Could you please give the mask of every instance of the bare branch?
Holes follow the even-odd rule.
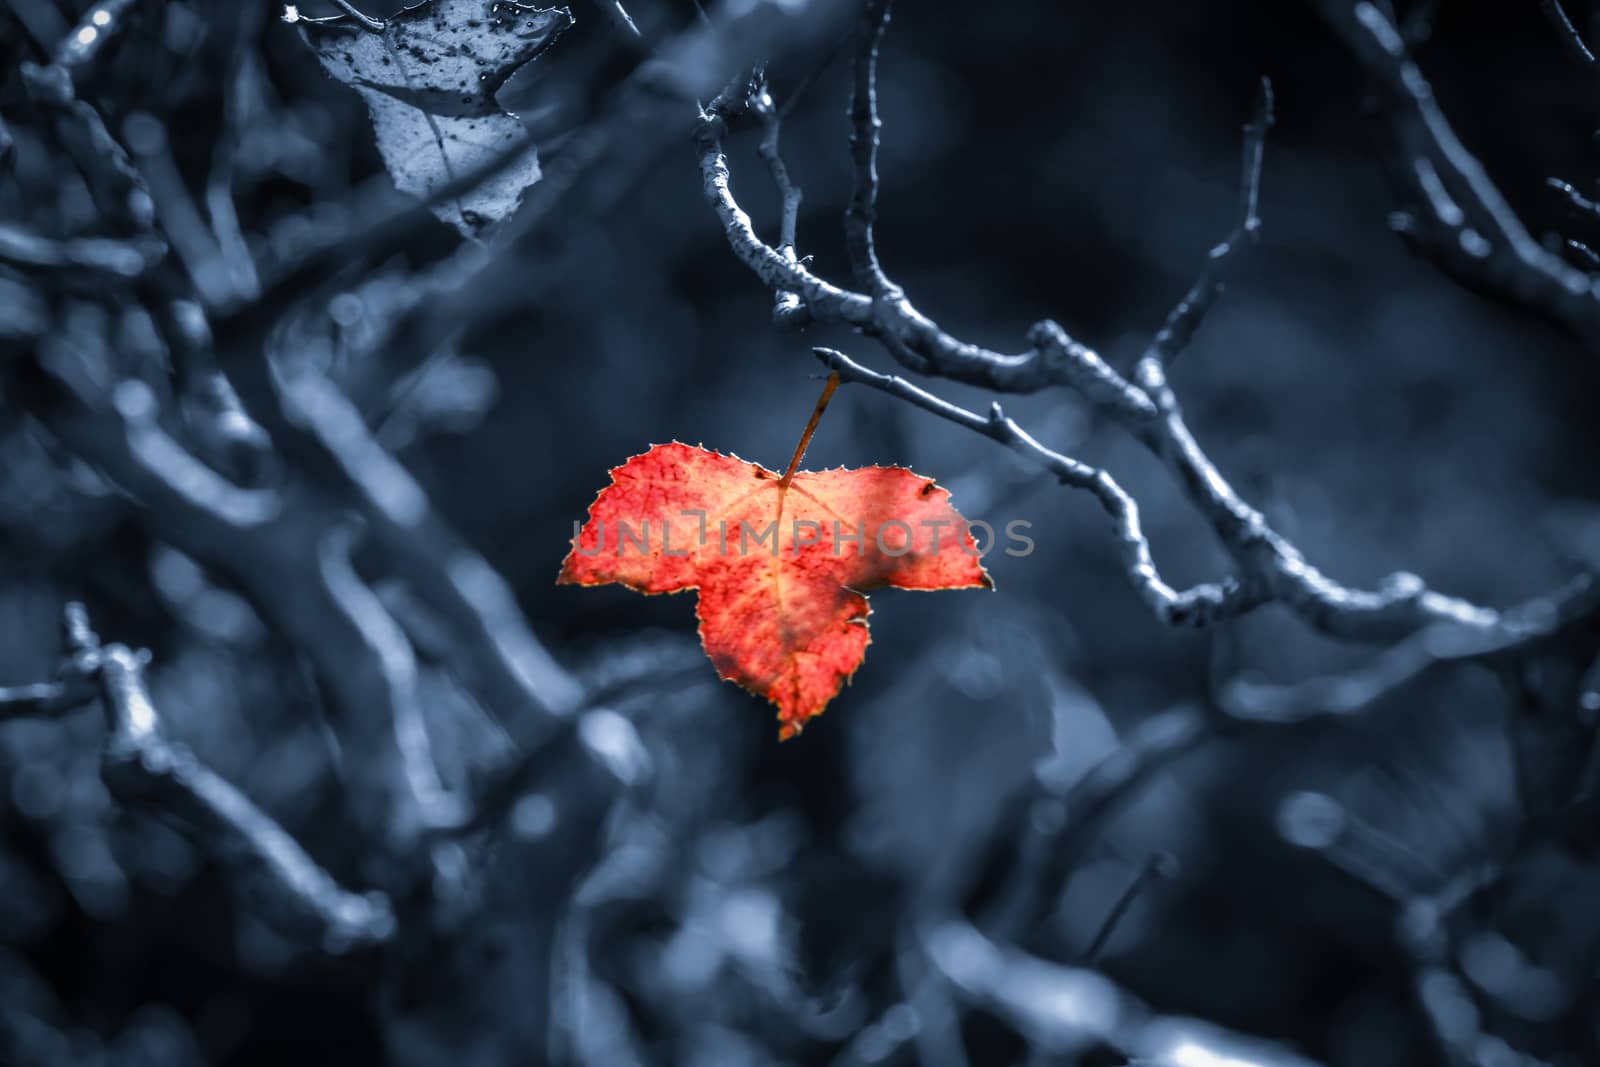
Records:
[[[1168,625],[1202,626],[1244,613],[1262,602],[1232,577],[1179,592],[1161,579],[1140,524],[1138,505],[1109,473],[1053,451],[1040,444],[995,404],[987,417],[956,406],[900,378],[883,375],[863,367],[836,350],[818,348],[813,350],[825,365],[839,373],[843,381],[868,385],[995,440],[1054,474],[1061,483],[1093,493],[1114,521],[1127,579],[1157,618]]]
[[[902,296],[884,302],[831,284],[761,240],[731,191],[730,171],[721,145],[730,123],[750,110],[742,80],[723,92],[701,110],[695,138],[699,150],[704,195],[721,222],[733,253],[771,289],[798,293],[816,320],[845,323],[880,339],[907,368],[1005,392],[1033,392],[1063,382],[1064,369],[1055,365],[1039,347],[1010,356],[956,340],[943,332]],[[1043,339],[1066,335],[1057,324],[1046,322],[1035,327]]]
[[[1551,316],[1594,344],[1600,337],[1600,293],[1590,278],[1535,241],[1474,156],[1463,146],[1443,114],[1425,77],[1407,52],[1406,41],[1382,11],[1368,1],[1316,0],[1316,6],[1371,74],[1382,92],[1383,119],[1394,140],[1392,170],[1425,209],[1405,232],[1451,274],[1507,295],[1525,306]]]
[[[1191,503],[1211,525],[1220,542],[1250,578],[1260,582],[1269,597],[1285,604],[1319,630],[1344,639],[1385,642],[1399,639],[1432,622],[1445,621],[1472,627],[1491,627],[1499,617],[1495,611],[1431,591],[1417,575],[1401,572],[1388,576],[1377,591],[1353,589],[1336,582],[1307,562],[1296,547],[1270,526],[1260,512],[1242,500],[1197,443],[1186,424],[1159,360],[1148,356],[1139,362],[1140,385],[1155,398],[1162,416],[1130,429],[1173,472]]]
[[[861,381],[973,429],[1041,461],[1066,484],[1093,491],[1118,522],[1126,569],[1148,605],[1162,621],[1205,625],[1273,599],[1288,605],[1314,626],[1334,636],[1371,642],[1399,639],[1432,621],[1446,621],[1472,627],[1488,627],[1498,618],[1495,612],[1431,591],[1414,575],[1394,574],[1375,592],[1351,589],[1334,582],[1304,560],[1300,553],[1234,492],[1191,436],[1157,358],[1148,355],[1139,362],[1144,388],[1128,386],[1134,396],[1158,395],[1162,415],[1152,419],[1133,404],[1111,409],[1128,423],[1130,431],[1167,465],[1241,569],[1243,577],[1177,594],[1159,578],[1137,524],[1137,506],[1107,473],[1046,450],[996,409],[988,419],[950,404],[904,381],[871,372],[832,350],[821,349],[817,355],[848,380]],[[1080,375],[1112,389],[1122,380],[1111,369],[1081,366]]]
[[[701,110],[696,132],[705,195],[720,218],[734,252],[770,289],[797,292],[816,317],[865,327],[871,316],[869,299],[822,281],[801,265],[764,243],[754,231],[751,221],[731,193],[729,169],[721,144],[731,118],[744,114],[748,107],[748,82],[741,79]]]
[[[837,288],[762,242],[733,196],[721,139],[730,121],[749,110],[749,91],[737,82],[701,111],[698,139],[707,198],[721,220],[732,249],[772,289],[800,292],[816,318],[849,323],[876,337],[903,366],[959,381],[1024,393],[1047,386],[1070,386],[1116,418],[1166,466],[1240,567],[1248,597],[1215,584],[1192,591],[1199,600],[1190,600],[1161,583],[1126,516],[1137,512],[1104,473],[1041,456],[1065,482],[1096,491],[1122,527],[1125,558],[1139,590],[1159,618],[1199,622],[1237,613],[1239,602],[1281,601],[1325,633],[1354,640],[1390,641],[1441,620],[1485,627],[1497,619],[1493,611],[1431,591],[1413,574],[1391,575],[1377,592],[1349,589],[1317,570],[1234,491],[1195,441],[1168,384],[1162,362],[1183,345],[1214,300],[1235,244],[1259,228],[1258,207],[1262,144],[1270,119],[1270,86],[1264,82],[1253,122],[1246,127],[1240,219],[1140,361],[1135,385],[1052,322],[1039,322],[1029,332],[1030,352],[1013,358],[947,337],[902,298],[886,299]],[[915,403],[1011,445],[1012,430],[1005,418],[986,419],[948,406],[906,384],[906,390],[856,365],[856,378],[908,398],[923,394]],[[858,75],[873,68],[870,50],[858,59]],[[871,182],[858,165],[858,191]],[[852,222],[858,239],[863,232],[859,210]],[[865,145],[871,122],[855,141]]]
[[[750,95],[751,107],[762,123],[763,135],[758,146],[758,152],[767,165],[770,174],[783,201],[778,251],[793,262],[797,256],[797,220],[803,194],[790,175],[779,151],[781,119],[763,72],[758,71]],[[804,326],[809,320],[809,315],[799,294],[780,289],[775,292],[774,319],[779,325],[794,327]]]
[[[1241,499],[1196,442],[1167,383],[1163,362],[1182,347],[1219,292],[1225,269],[1237,244],[1259,229],[1258,192],[1264,137],[1271,120],[1270,84],[1263,82],[1253,121],[1246,128],[1239,221],[1227,240],[1215,248],[1200,276],[1138,364],[1135,382],[1130,382],[1051,320],[1040,321],[1029,332],[1030,351],[1020,356],[1004,356],[949,338],[901,297],[862,294],[834,286],[762,241],[732,195],[728,165],[720,143],[730,121],[750,111],[750,82],[735,82],[702,110],[698,134],[705,195],[723,223],[731,248],[771,289],[799,293],[816,319],[846,322],[877,338],[900,363],[914,370],[1003,391],[1031,391],[1050,385],[1068,385],[1114,416],[1164,464],[1236,562],[1249,596],[1215,585],[1177,594],[1158,579],[1136,527],[1126,520],[1138,511],[1109,477],[1061,457],[1041,456],[1064,481],[1095,491],[1119,522],[1129,574],[1158,618],[1203,623],[1268,600],[1281,601],[1315,627],[1339,638],[1383,642],[1401,639],[1432,622],[1447,621],[1480,628],[1494,625],[1495,612],[1431,591],[1414,574],[1395,574],[1374,592],[1347,588],[1319,572],[1253,508]],[[1013,446],[1009,420],[980,418],[903,384],[886,389],[936,412]],[[858,89],[870,88],[874,51],[858,56]],[[872,374],[854,364],[856,379],[883,388],[895,380]],[[871,167],[857,168],[857,193],[872,185]],[[860,251],[864,216],[858,209],[851,222]],[[869,120],[855,139],[859,149],[874,128]],[[885,10],[874,3],[868,9],[881,17]],[[856,97],[870,103],[871,95],[863,90]]]

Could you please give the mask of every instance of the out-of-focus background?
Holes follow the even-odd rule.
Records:
[[[770,707],[716,678],[697,647],[690,599],[553,585],[571,531],[615,464],[667,439],[705,444],[773,467],[785,463],[821,385],[813,343],[889,370],[885,351],[834,326],[787,334],[771,327],[771,296],[733,256],[705,203],[686,101],[678,125],[645,144],[617,143],[575,176],[576,192],[496,262],[491,314],[448,285],[420,296],[433,345],[390,330],[426,266],[461,241],[443,221],[419,227],[404,252],[335,280],[310,313],[339,379],[447,520],[501,572],[549,652],[588,681],[625,677],[611,702],[645,738],[652,783],[601,822],[579,869],[551,874],[538,847],[563,802],[537,782],[501,831],[519,852],[477,887],[475,945],[337,956],[303,948],[256,916],[217,859],[158,816],[114,802],[98,775],[103,718],[91,710],[0,722],[0,1052],[19,1064],[494,1063],[962,1063],[1126,1062],[1104,1046],[1043,1043],[1001,1005],[968,1005],[957,1042],[924,1040],[960,997],[947,991],[890,1012],[920,981],[908,929],[920,891],[1028,826],[1008,805],[1041,774],[1071,783],[1149,726],[1205,714],[1230,677],[1292,682],[1369,663],[1375,650],[1329,642],[1278,606],[1203,632],[1163,628],[1128,587],[1103,512],[989,441],[865,388],[843,388],[819,426],[806,466],[902,464],[939,479],[968,517],[1032,523],[1033,555],[989,557],[996,592],[873,595],[873,643],[857,678],[799,740],[779,745]],[[1363,73],[1307,4],[1019,3],[899,5],[881,55],[880,251],[887,270],[953,335],[1009,351],[1046,315],[1126,369],[1235,219],[1242,126],[1264,74],[1278,104],[1261,186],[1262,233],[1172,376],[1198,438],[1233,485],[1327,574],[1362,588],[1408,569],[1437,589],[1499,608],[1532,598],[1600,560],[1600,480],[1594,414],[1600,363],[1556,326],[1456,284],[1397,238]],[[1550,847],[1524,851],[1449,956],[1460,983],[1428,986],[1404,944],[1391,885],[1500,861],[1517,841],[1525,801],[1507,734],[1524,698],[1488,669],[1431,669],[1361,717],[1220,737],[1171,760],[1095,821],[1028,949],[1076,967],[1132,880],[1146,881],[1095,956],[1095,967],[1155,1012],[1265,1038],[1275,1051],[1189,1063],[1274,1062],[1289,1054],[1362,1067],[1445,1062],[1429,989],[1490,1062],[1597,1063],[1595,857]],[[335,874],[356,881],[363,841],[342,813],[349,768],[365,758],[334,740],[324,680],[231,582],[157,536],[145,513],[9,397],[0,404],[0,684],[52,678],[62,602],[82,598],[104,637],[151,650],[150,688],[169,732],[268,811]],[[243,237],[259,263],[288,263],[365,201],[396,204],[359,94],[330,77],[273,4],[139,1],[77,88],[119,136],[136,111],[157,120],[178,178],[199,198],[225,149]],[[1538,236],[1600,237],[1544,180],[1595,190],[1596,77],[1568,56],[1538,5],[1444,2],[1417,54],[1458,132]],[[798,246],[825,278],[849,279],[843,242],[853,6],[790,0],[704,15],[767,18],[790,28],[767,73],[781,107],[783,158],[804,192]],[[1073,395],[1008,397],[1005,410],[1049,446],[1109,468],[1137,498],[1157,559],[1176,585],[1220,576],[1228,560],[1158,464]],[[602,117],[643,52],[600,4],[574,2],[575,25],[503,89],[500,100],[539,132],[547,173]],[[41,5],[74,26],[78,0],[0,7],[1,111],[18,146],[0,195],[5,220],[63,237],[91,230],[92,209],[15,71],[44,60],[17,13]],[[420,691],[444,761],[469,769],[515,748],[515,726],[449,730],[460,681],[423,663]],[[747,128],[728,140],[734,190],[764,236],[776,238],[778,200]],[[629,0],[647,42],[694,32],[701,14],[676,0]],[[932,380],[938,394],[983,411],[982,391]],[[1332,819],[1348,854],[1317,846]],[[1580,31],[1591,27],[1589,3],[1567,4]]]

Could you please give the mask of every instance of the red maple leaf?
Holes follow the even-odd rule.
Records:
[[[905,467],[880,467],[804,472],[794,471],[830,391],[829,387],[785,477],[737,457],[675,442],[656,446],[611,470],[612,483],[599,492],[557,582],[590,585],[618,583],[648,595],[697,589],[701,642],[720,675],[775,703],[785,740],[826,707],[859,666],[869,643],[867,591],[884,586],[928,590],[992,586],[965,519],[951,505],[948,491]]]

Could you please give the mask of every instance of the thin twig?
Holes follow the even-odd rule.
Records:
[[[1137,504],[1109,473],[1048,449],[1026,432],[995,403],[987,417],[957,406],[897,376],[882,375],[856,363],[835,349],[813,348],[818,358],[844,381],[867,385],[986,436],[1041,466],[1063,484],[1091,492],[1113,518],[1127,578],[1158,620],[1174,626],[1202,626],[1247,612],[1262,602],[1232,577],[1179,592],[1161,578],[1142,529]]]
[[[1261,227],[1258,206],[1266,136],[1274,121],[1274,99],[1270,80],[1263,76],[1260,83],[1253,118],[1244,128],[1239,218],[1235,227],[1222,242],[1213,247],[1201,272],[1184,298],[1174,307],[1146,354],[1170,365],[1188,345],[1199,325],[1220,294],[1235,253],[1242,243],[1256,240]]]
[[[730,123],[749,111],[743,92],[726,90],[701,109],[696,135],[705,197],[721,221],[733,253],[771,289],[797,293],[817,320],[845,323],[878,337],[911,369],[1004,392],[1033,392],[1064,382],[1063,373],[1049,357],[1047,340],[1020,354],[1008,355],[961,342],[943,332],[902,296],[885,302],[832,284],[761,240],[731,191],[731,177],[722,142]],[[1052,337],[1065,334],[1054,323]]]
[[[1141,865],[1122,892],[1117,897],[1084,953],[1085,965],[1092,966],[1098,962],[1106,945],[1131,906],[1153,881],[1172,878],[1176,869],[1176,859],[1167,853],[1155,853]]]
[[[1571,55],[1581,63],[1587,65],[1595,63],[1596,58],[1570,19],[1559,0],[1540,0],[1540,7]]]
[[[876,219],[879,180],[877,162],[881,125],[878,114],[876,78],[879,49],[891,14],[892,0],[867,0],[862,5],[858,26],[850,113],[851,125],[850,150],[853,163],[853,184],[845,221],[846,242],[856,283],[876,301],[893,299],[897,291],[882,269],[877,255],[873,229]]]
[[[635,39],[642,39],[642,34],[635,21],[626,9],[620,0],[594,0],[595,4],[605,15],[614,24]]]

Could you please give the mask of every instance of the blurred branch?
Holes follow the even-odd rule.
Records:
[[[143,188],[153,203],[155,215],[187,274],[189,282],[203,307],[212,308],[223,306],[236,297],[233,291],[234,274],[227,266],[216,238],[204,221],[179,172],[168,143],[167,133],[159,120],[144,112],[135,112],[123,122],[124,139],[132,153],[134,165],[143,179]]]
[[[1040,773],[1008,801],[976,856],[951,855],[949,877],[929,879],[916,908],[925,924],[951,910],[952,901],[989,937],[1003,943],[1018,940],[1047,918],[1059,900],[1062,887],[1103,831],[1106,820],[1137,796],[1152,779],[1177,761],[1228,732],[1257,727],[1226,722],[1191,708],[1180,708],[1145,719],[1119,746],[1075,780],[1063,783]],[[903,1041],[874,1062],[891,1063],[906,1049]],[[908,992],[906,1003],[916,1006],[928,993],[920,987]]]
[[[57,65],[39,66],[25,62],[20,69],[23,85],[31,102],[48,118],[56,138],[84,178],[97,209],[112,225],[133,232],[150,231],[154,221],[154,206],[141,176],[134,168],[125,149],[111,135],[97,109],[77,97],[72,75],[66,68]]]
[[[336,494],[352,498],[393,570],[444,624],[445,647],[440,650],[462,681],[500,720],[511,723],[535,771],[549,753],[562,751],[559,740],[582,699],[582,688],[533,635],[508,583],[435,512],[423,488],[375,438],[351,400],[319,371],[298,359],[275,367],[264,361],[241,363],[240,378],[279,444],[300,459],[317,480]],[[509,808],[526,779],[515,775],[511,786],[499,784],[510,767],[477,788],[478,802],[442,795],[428,753],[428,736],[413,694],[415,665],[411,646],[387,610],[352,573],[348,583],[366,630],[394,634],[377,646],[388,649],[395,721],[417,797],[427,799],[423,830],[454,833],[483,825]]]
[[[1217,700],[1232,716],[1288,722],[1328,715],[1349,715],[1361,713],[1395,690],[1440,664],[1492,660],[1517,654],[1575,624],[1600,615],[1600,581],[1585,574],[1552,594],[1540,596],[1506,611],[1492,626],[1477,628],[1436,622],[1383,652],[1371,662],[1351,672],[1281,686],[1236,677],[1225,684]]]
[[[1413,968],[1410,981],[1415,1007],[1443,1061],[1453,1067],[1475,1067],[1487,1060],[1486,1050],[1503,1049],[1497,1058],[1531,1067],[1552,1067],[1551,1062],[1510,1046],[1504,1039],[1486,1028],[1472,994],[1452,961],[1458,950],[1446,921],[1456,904],[1466,895],[1466,887],[1455,887],[1455,898],[1421,897],[1406,901],[1396,928],[1396,938],[1403,953],[1410,958]]]
[[[1048,916],[1063,886],[1101,834],[1106,819],[1135,798],[1153,778],[1179,760],[1221,736],[1233,726],[1191,708],[1179,708],[1141,722],[1116,749],[1068,785],[1043,780],[1029,787],[1014,801],[1004,825],[1023,828],[1014,845],[1004,845],[978,865],[975,884],[993,883],[1003,887],[993,899],[969,901],[968,907],[979,915],[982,926],[997,938],[1017,938]],[[1044,801],[1050,811],[1046,819],[1033,821],[1035,801]]]
[[[70,423],[84,456],[148,506],[176,495],[184,508],[155,522],[167,538],[234,574],[290,638],[312,652],[352,725],[372,733],[362,750],[395,754],[411,802],[394,804],[381,757],[364,769],[366,826],[383,825],[405,837],[416,828],[456,824],[462,817],[438,781],[416,697],[414,655],[397,625],[349,566],[350,537],[342,514],[304,493],[293,494],[295,509],[277,510],[283,501],[272,494],[252,494],[201,468],[192,455],[155,425],[153,397],[136,382],[119,386],[126,437],[88,432],[88,419]],[[300,457],[313,456],[334,493],[355,495],[408,579],[454,627],[466,679],[486,689],[486,703],[501,710],[530,702],[543,710],[569,710],[577,703],[576,686],[532,638],[505,583],[431,514],[421,490],[373,440],[340,392],[319,376],[295,374],[292,400],[264,380],[271,372],[260,354],[243,368],[255,406],[270,418],[277,444]],[[70,71],[58,65],[32,71],[29,91],[58,112],[57,130],[90,182],[102,212],[119,225],[152,234],[157,221],[173,239],[202,299],[181,299],[185,287],[170,274],[139,290],[165,335],[188,412],[199,415],[198,440],[226,447],[244,441],[264,453],[269,437],[244,412],[232,384],[214,362],[212,337],[203,306],[221,307],[253,293],[254,283],[234,291],[224,285],[233,275],[249,279],[254,269],[227,268],[219,239],[207,229],[175,168],[161,123],[148,115],[132,115],[125,131],[150,181],[132,166],[93,108],[75,99]],[[258,532],[263,525],[273,531],[274,549],[263,558],[241,559],[226,533]],[[408,241],[417,229],[415,214],[403,212],[369,235],[376,243]],[[295,592],[288,552],[322,564],[309,589]],[[77,36],[87,39],[118,14],[96,8]],[[59,404],[43,417],[59,433],[69,424]],[[464,180],[476,183],[510,160],[501,156]],[[252,306],[278,312],[271,289]],[[222,216],[231,214],[231,199],[223,189]],[[50,249],[13,242],[39,256]],[[213,527],[190,521],[204,511]],[[244,472],[240,464],[224,464],[229,475]],[[315,257],[300,271],[319,269]]]
[[[937,971],[968,1000],[997,1014],[1019,1029],[1036,1047],[1056,1056],[1081,1056],[1099,1046],[1108,1046],[1134,1062],[1152,1067],[1193,1067],[1197,1064],[1254,1064],[1260,1067],[1310,1067],[1312,1062],[1282,1047],[1193,1020],[1162,1016],[1097,972],[1051,962],[993,942],[968,923],[956,918],[930,924],[924,934],[923,947]]]
[[[813,37],[831,27],[843,0],[815,0],[801,21],[769,4],[713,21],[707,18],[660,46],[605,97],[596,114],[574,132],[552,158],[541,160],[542,178],[525,192],[523,204],[495,235],[494,249],[451,302],[447,324],[438,309],[420,309],[406,324],[423,359],[441,333],[458,331],[463,322],[480,322],[508,308],[525,308],[531,298],[526,286],[495,282],[505,262],[530,253],[529,245],[539,243],[540,259],[547,258],[553,219],[572,229],[578,221],[604,214],[606,195],[616,196],[645,164],[676,143],[682,126],[683,102],[714,93],[734,68],[747,69],[752,60],[804,46]],[[499,154],[438,187],[425,199],[376,212],[361,202],[351,206],[355,226],[335,232],[264,282],[260,295],[217,316],[218,348],[239,359],[252,358],[285,309],[314,294],[339,274],[361,270],[410,248],[418,234],[436,225],[431,209],[472,190],[521,160],[538,139],[533,134],[506,144]],[[607,181],[586,182],[604,161],[614,168]],[[586,199],[582,211],[572,201]]]
[[[113,389],[113,403],[79,395],[57,371],[41,367],[20,377],[27,409],[70,450],[134,498],[154,535],[231,576],[278,631],[309,655],[334,694],[351,749],[364,755],[353,763],[355,812],[362,825],[397,841],[409,840],[421,827],[457,819],[442,796],[430,764],[419,763],[418,738],[403,725],[417,721],[414,659],[402,633],[349,566],[348,516],[339,508],[330,509],[302,491],[243,490],[212,472],[160,428],[153,394],[140,382],[125,382]]]
[[[58,715],[81,706],[94,698],[94,690],[75,674],[71,681],[58,681],[0,688],[0,722],[23,718]]]
[[[393,934],[394,920],[386,897],[379,893],[356,895],[343,889],[309,857],[291,835],[236,788],[199,761],[186,747],[167,738],[143,677],[149,653],[136,653],[121,644],[101,645],[81,604],[67,604],[62,617],[66,650],[63,681],[4,691],[0,698],[6,716],[53,713],[98,698],[104,709],[107,729],[100,774],[114,797],[125,804],[146,806],[177,821],[206,852],[227,859],[243,859],[246,870],[264,873],[267,896],[281,920],[313,928],[324,951],[337,952],[384,942]]]
[[[54,53],[54,63],[71,74],[93,63],[100,50],[110,41],[124,30],[137,0],[101,0],[86,11],[71,32],[61,39]]]
[[[262,283],[259,291],[220,312],[213,318],[218,350],[258,358],[265,338],[289,308],[347,271],[359,271],[406,250],[435,220],[431,209],[456,199],[523,160],[530,148],[536,147],[536,138],[531,134],[507,143],[496,155],[440,185],[422,200],[411,200],[373,216],[371,209],[354,211],[358,223],[354,228],[333,232]]]
[[[60,52],[72,60],[41,67],[24,63],[20,73],[29,96],[50,119],[55,135],[83,177],[107,226],[135,235],[145,266],[125,273],[136,280],[135,293],[151,310],[171,359],[173,376],[186,399],[185,414],[197,426],[202,458],[228,474],[247,477],[261,468],[267,444],[260,430],[241,409],[231,384],[216,363],[203,308],[224,300],[223,284],[232,272],[216,269],[221,259],[215,241],[200,221],[165,147],[165,133],[158,121],[142,113],[130,116],[126,132],[156,179],[157,198],[121,143],[112,136],[97,108],[78,98],[73,78],[84,73],[105,43],[123,27],[130,4],[118,0],[95,5],[69,40],[84,42],[77,51],[64,43]],[[165,253],[170,241],[177,249],[188,274]]]
[[[1576,210],[1592,217],[1600,217],[1600,204],[1586,197],[1570,183],[1554,177],[1548,177],[1546,181],[1547,186],[1562,194],[1569,205]]]
[[[322,373],[300,361],[287,361],[277,369],[273,384],[260,380],[273,368],[248,361],[240,366],[240,379],[262,403],[254,405],[271,426],[275,441],[307,458],[308,466],[339,490],[353,496],[399,576],[444,620],[454,639],[464,678],[500,716],[562,717],[576,709],[582,697],[577,682],[553,659],[533,634],[507,582],[434,511],[424,489],[376,439],[351,401]],[[261,396],[264,389],[275,387],[276,403]]]
[[[39,268],[61,271],[85,271],[99,273],[122,279],[136,278],[160,260],[165,250],[159,243],[128,241],[94,237],[57,240],[34,233],[18,225],[0,223],[0,261],[25,268]]]
[[[673,646],[663,650],[622,655],[598,671],[584,671],[579,678],[584,696],[584,710],[564,717],[534,742],[522,741],[519,756],[497,768],[476,788],[471,816],[459,826],[445,831],[450,835],[466,834],[490,828],[501,822],[519,799],[557,768],[571,764],[585,736],[595,740],[606,730],[620,739],[633,730],[624,731],[608,709],[623,704],[631,694],[647,695],[657,701],[681,684],[697,684],[704,679],[701,648],[696,644],[685,649]],[[632,753],[633,742],[618,740],[621,749],[631,750],[625,757],[602,759],[619,784],[633,786],[642,778],[640,758]],[[593,743],[585,743],[590,755],[602,755]]]

